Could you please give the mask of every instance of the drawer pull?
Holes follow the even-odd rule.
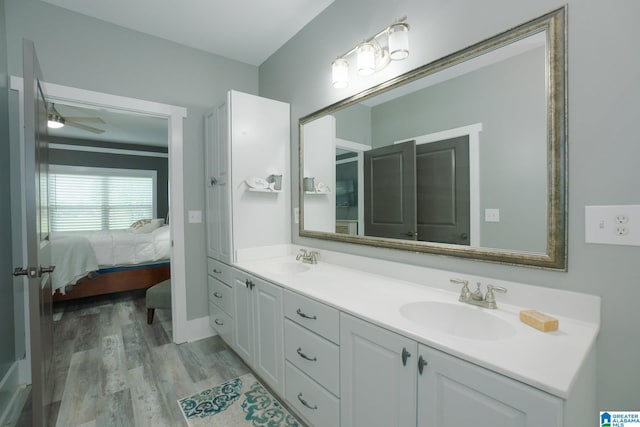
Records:
[[[303,353],[301,348],[300,347],[297,349],[297,353],[300,357],[309,361],[317,361],[317,358],[315,357],[310,357]]]
[[[219,319],[215,319],[214,321],[216,325],[223,326],[224,324],[224,322],[223,321]]]
[[[213,271],[213,273],[220,274],[223,272],[220,270],[218,270],[214,268]]]
[[[310,316],[302,312],[300,308],[298,308],[296,312],[299,316],[304,318],[313,320],[317,320],[317,316],[313,315],[314,316]]]
[[[300,402],[309,409],[316,410],[318,409],[317,405],[315,405],[311,406],[307,401],[303,399],[302,393],[299,393],[297,397]]]
[[[223,298],[223,296],[217,292],[216,293],[215,291],[213,295],[217,298]]]

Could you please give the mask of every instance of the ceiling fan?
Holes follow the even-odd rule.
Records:
[[[107,124],[102,118],[98,117],[67,116],[63,116],[56,108],[54,103],[51,103],[48,113],[48,128],[60,128],[66,125],[93,133],[100,134],[105,132],[104,130],[80,123],[81,122]]]

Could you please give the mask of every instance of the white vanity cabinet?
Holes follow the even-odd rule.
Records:
[[[531,427],[548,426],[559,427],[563,425],[563,400],[519,382],[418,343],[408,338],[346,314],[341,313],[341,427],[370,426],[458,427],[463,426],[486,427]]]
[[[284,290],[285,334],[285,400],[313,426],[328,426],[337,427],[340,423],[340,362],[339,331],[339,311],[319,302],[290,291]]]
[[[342,312],[340,317],[341,369],[341,427],[361,427],[388,426],[401,427],[416,426],[417,343],[403,336],[379,327]]]
[[[463,426],[486,427],[502,426],[509,427],[561,427],[563,423],[563,400],[519,382],[426,346],[419,344],[418,362],[423,361],[418,377],[418,427],[452,427]]]
[[[227,344],[233,347],[232,343],[233,333],[233,294],[231,286],[231,273],[233,269],[229,266],[212,258],[208,258],[208,273],[207,277],[208,283],[209,323],[211,328],[216,331]]]
[[[233,315],[235,323],[233,333],[233,348],[255,371],[271,387],[279,394],[284,394],[283,315],[283,292],[281,287],[272,284],[240,270],[233,270],[233,276],[232,283],[234,303]]]

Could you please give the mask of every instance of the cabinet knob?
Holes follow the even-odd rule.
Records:
[[[424,368],[424,367],[428,365],[427,361],[421,356],[419,356],[418,362],[418,366],[419,374],[422,375]]]
[[[403,348],[402,355],[402,360],[403,366],[406,366],[407,360],[411,355],[411,353],[405,348]]]

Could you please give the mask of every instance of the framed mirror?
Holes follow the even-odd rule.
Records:
[[[404,74],[301,118],[299,122],[300,218],[300,236],[503,263],[567,271],[566,161],[566,9],[561,8],[543,16]]]

